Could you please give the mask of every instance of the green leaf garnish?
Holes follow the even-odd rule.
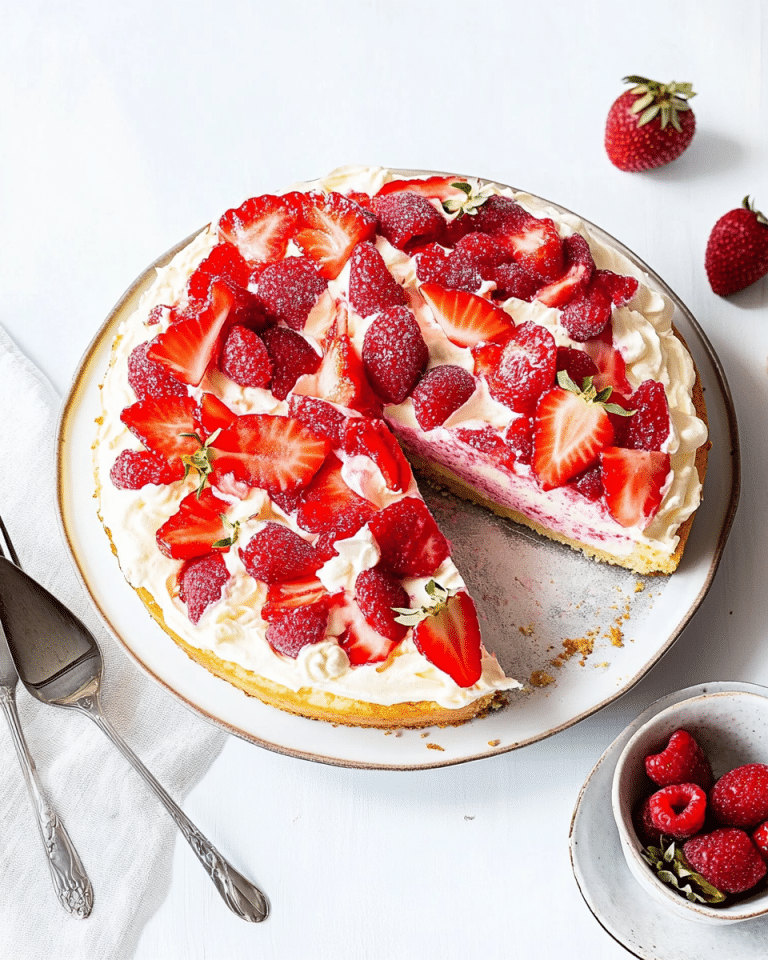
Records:
[[[660,880],[674,888],[689,901],[703,903],[711,905],[723,902],[726,898],[726,894],[716,888],[691,868],[682,851],[676,847],[675,841],[662,836],[658,847],[651,845],[641,851],[641,856],[655,871]]]

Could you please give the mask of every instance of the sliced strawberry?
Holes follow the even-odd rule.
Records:
[[[501,343],[478,344],[473,350],[475,365],[475,374],[484,376],[493,397],[513,410],[528,416],[532,413],[541,394],[553,384],[556,370],[557,348],[553,336],[546,328],[532,322],[526,322],[516,327]]]
[[[584,342],[584,349],[598,367],[599,374],[594,381],[595,387],[599,390],[609,385],[615,392],[628,397],[632,392],[632,388],[627,379],[625,362],[619,350],[608,343],[601,337],[597,337]]]
[[[304,493],[297,511],[297,523],[305,530],[317,533],[334,532],[336,539],[344,539],[351,536],[367,523],[376,511],[376,507],[369,501],[352,490],[343,479],[341,471],[341,463],[334,455],[330,455],[322,468]]]
[[[151,451],[124,450],[118,456],[110,471],[110,480],[117,489],[139,489],[149,484],[164,485],[184,478],[184,466],[179,458],[170,462],[163,457]]]
[[[511,422],[505,432],[505,441],[514,453],[518,463],[530,464],[533,453],[533,424],[529,417],[520,415]]]
[[[629,399],[628,406],[636,412],[628,419],[626,439],[623,446],[631,449],[660,451],[671,435],[671,423],[668,402],[663,384],[650,380],[642,382]]]
[[[282,321],[295,330],[299,331],[303,330],[310,312],[320,296],[327,288],[327,280],[318,273],[314,260],[308,257],[290,257],[269,265],[261,273],[258,284],[257,296],[267,316],[274,321]]]
[[[536,298],[546,305],[552,307],[560,307],[583,295],[595,272],[595,264],[587,241],[580,234],[573,234],[563,241],[566,272],[564,276],[542,288],[536,293]]]
[[[225,513],[228,503],[216,496],[210,488],[205,488],[199,496],[193,492],[182,499],[178,511],[167,520],[157,531],[156,538],[159,549],[165,556],[175,559],[187,560],[207,554],[214,550],[228,550],[231,544],[232,526],[225,520]]]
[[[428,362],[429,352],[416,319],[406,307],[394,307],[378,315],[369,326],[363,341],[362,359],[365,372],[374,390],[385,403],[399,404],[408,396]]]
[[[408,627],[396,621],[393,608],[409,608],[410,600],[400,581],[385,570],[377,566],[363,571],[357,577],[355,583],[355,599],[365,619],[379,634],[396,643],[402,640],[408,631]]]
[[[436,284],[426,283],[419,289],[432,310],[435,319],[451,342],[461,347],[471,347],[479,343],[494,340],[514,330],[514,323],[508,314],[485,299],[462,290],[448,290]]]
[[[224,588],[231,576],[221,553],[217,551],[185,561],[178,575],[179,597],[186,604],[188,616],[192,623],[198,623],[207,608],[221,599]]]
[[[579,386],[583,384],[584,379],[588,377],[596,377],[599,373],[599,369],[593,360],[585,351],[568,347],[557,347],[557,371],[566,370],[571,380]]]
[[[456,182],[469,186],[467,181],[456,176],[448,177],[433,176],[425,179],[393,180],[386,184],[378,191],[377,196],[381,197],[394,193],[407,192],[438,200],[442,202],[451,199],[465,200],[467,196],[466,189],[455,186]]]
[[[379,546],[382,567],[397,577],[414,576],[431,576],[450,553],[450,544],[441,532],[423,501],[412,497],[408,497],[391,504],[371,518],[369,526]]]
[[[266,387],[271,379],[272,367],[269,355],[263,341],[258,334],[243,326],[236,323],[229,331],[224,342],[219,360],[219,370],[232,381],[246,387],[259,388]]]
[[[557,280],[565,271],[563,244],[554,221],[548,218],[535,218],[514,201],[503,197],[491,197],[480,209],[475,218],[475,230],[490,234],[509,251],[515,261],[535,276],[546,282]]]
[[[326,342],[324,357],[316,374],[305,378],[295,386],[295,393],[304,396],[311,396],[366,414],[377,414],[380,409],[380,404],[370,387],[361,361],[349,336],[343,333]]]
[[[376,219],[372,213],[352,200],[338,193],[310,193],[302,197],[299,230],[294,239],[300,248],[315,261],[319,274],[327,279],[335,279],[341,271],[355,246],[360,242],[372,239],[376,229]]]
[[[631,276],[619,275],[609,270],[596,270],[593,283],[602,289],[614,306],[622,306],[628,303],[636,294],[639,284],[637,279]]]
[[[582,394],[555,387],[542,396],[537,408],[534,426],[534,442],[533,469],[543,489],[548,490],[561,486],[573,477],[596,463],[602,450],[613,443],[613,429],[604,406],[590,400]]]
[[[255,579],[268,584],[294,581],[315,573],[323,561],[313,546],[293,530],[283,524],[272,522],[268,522],[253,536],[246,546],[239,551],[240,557],[248,573]]]
[[[637,526],[644,530],[657,513],[666,490],[670,468],[670,456],[659,451],[631,450],[610,446],[601,452],[601,461],[606,504],[610,513],[619,524],[625,527]]]
[[[204,393],[200,402],[198,415],[205,437],[209,436],[218,429],[224,429],[232,425],[237,418],[237,414],[224,404],[214,393]]]
[[[121,411],[120,419],[128,428],[146,447],[170,461],[179,460],[184,456],[193,454],[201,445],[192,435],[199,431],[196,416],[197,405],[192,397],[161,396],[139,401]]]
[[[488,271],[500,265],[509,262],[511,257],[507,249],[490,236],[482,233],[469,233],[458,241],[453,252],[462,254],[479,269],[483,279],[488,279]]]
[[[612,390],[609,400],[610,404],[622,408],[629,415],[624,415],[609,411],[609,415],[614,431],[614,437],[613,446],[627,447],[626,438],[628,429],[634,415],[634,408],[631,402],[626,398],[614,390]]]
[[[318,436],[328,438],[333,448],[341,447],[343,434],[348,417],[332,403],[317,398],[293,394],[289,400],[289,415],[302,423]]]
[[[610,299],[599,284],[590,284],[581,295],[569,301],[563,308],[561,313],[560,322],[572,340],[583,342],[599,336],[609,323],[611,319],[613,306]]]
[[[326,635],[329,617],[329,604],[325,598],[313,604],[288,610],[271,621],[266,633],[267,640],[277,652],[295,659],[305,646],[323,641]]]
[[[476,683],[482,676],[480,627],[474,602],[466,591],[462,590],[447,600],[438,612],[419,622],[414,629],[414,642],[418,650],[436,667],[446,673],[461,687],[469,687]]]
[[[283,259],[286,253],[288,242],[296,229],[298,218],[296,211],[281,197],[262,195],[245,201],[240,207],[228,210],[219,221],[218,231],[221,238],[235,245],[246,261],[267,263]]]
[[[323,585],[318,579],[313,577],[284,583],[269,584],[267,592],[267,600],[262,609],[261,614],[262,618],[269,622],[276,620],[289,611],[314,604],[328,597],[327,591]]]
[[[454,365],[446,364],[431,368],[419,382],[412,392],[415,417],[421,429],[427,431],[440,426],[474,394],[477,384],[472,374],[464,368]]]
[[[380,470],[385,481],[387,488],[395,492],[404,492],[410,485],[412,478],[411,469],[397,441],[383,421],[364,418],[346,419],[342,437],[342,441],[345,452],[352,455],[364,455],[369,457]]]
[[[406,305],[408,301],[405,291],[389,271],[382,256],[371,242],[357,244],[352,254],[350,263],[349,298],[351,306],[362,317],[367,317],[375,313],[395,306]]]
[[[147,353],[149,358],[158,362],[182,382],[195,386],[199,385],[208,368],[215,360],[221,345],[223,333],[235,299],[233,292],[226,282],[219,280],[211,284],[210,299],[204,304],[190,305],[189,310],[179,319],[151,341]]]
[[[594,502],[599,500],[603,497],[604,491],[602,480],[602,471],[600,465],[596,465],[579,474],[570,481],[568,485],[574,489],[587,499]]]
[[[142,400],[151,397],[156,397],[169,395],[187,396],[187,387],[174,377],[165,367],[149,358],[146,354],[151,343],[145,342],[137,345],[130,354],[127,363],[129,383],[138,399]]]
[[[272,367],[271,389],[274,396],[281,400],[285,399],[300,377],[317,371],[321,363],[322,359],[315,349],[302,335],[286,327],[275,327],[263,332],[262,336]]]
[[[347,622],[347,626],[344,632],[337,640],[346,653],[352,666],[358,666],[369,663],[383,662],[399,642],[381,633],[371,625],[356,604],[352,603],[347,605],[344,612]]]
[[[516,263],[503,263],[489,270],[488,279],[493,281],[496,285],[496,289],[492,294],[494,300],[506,300],[510,298],[514,298],[530,303],[535,297],[542,284],[541,280]]]
[[[223,241],[218,243],[192,273],[187,284],[187,295],[190,300],[207,301],[212,283],[215,279],[227,280],[233,288],[247,288],[251,275],[251,269],[237,248],[231,243]]]
[[[517,458],[516,453],[504,440],[495,428],[490,425],[480,429],[457,428],[454,432],[456,437],[462,442],[483,453],[501,466],[511,469]]]
[[[378,230],[394,247],[406,250],[416,245],[425,245],[434,241],[440,241],[445,230],[446,222],[444,217],[426,197],[412,192],[394,192],[383,195],[379,194],[373,198],[373,207],[378,220]]]
[[[293,492],[307,486],[322,465],[330,449],[329,440],[318,437],[293,418],[264,414],[248,414],[237,418],[231,426],[223,430],[210,444],[215,453],[214,470],[216,476],[232,472],[236,479],[271,492]]]

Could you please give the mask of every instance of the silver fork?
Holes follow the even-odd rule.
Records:
[[[32,803],[48,862],[55,891],[61,904],[68,912],[81,919],[86,918],[91,912],[93,904],[93,889],[79,856],[64,826],[50,802],[39,779],[34,761],[30,753],[21,727],[16,704],[15,692],[19,677],[12,659],[4,630],[0,623],[0,702],[10,728],[13,741]],[[0,552],[7,553],[18,564],[18,559],[0,517]]]
[[[269,906],[264,894],[234,868],[198,830],[103,715],[100,698],[103,661],[99,646],[87,627],[62,603],[5,556],[0,556],[0,618],[20,679],[30,694],[44,703],[77,710],[88,715],[110,739],[158,797],[174,820],[227,905],[236,915],[250,922],[261,922],[268,916]]]

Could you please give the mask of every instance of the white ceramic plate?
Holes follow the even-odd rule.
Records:
[[[557,733],[607,705],[633,686],[658,661],[684,629],[711,585],[735,513],[739,487],[738,435],[732,401],[719,361],[694,318],[657,275],[612,237],[585,221],[598,237],[621,250],[676,304],[674,323],[687,342],[699,370],[705,391],[712,444],[703,505],[699,509],[682,563],[673,577],[642,578],[621,569],[596,563],[453,498],[424,491],[443,529],[453,542],[455,557],[478,603],[487,646],[495,652],[508,674],[527,681],[536,670],[549,674],[556,682],[513,695],[507,708],[460,727],[394,733],[337,726],[293,716],[255,701],[191,661],[152,620],[137,596],[122,577],[96,515],[91,464],[95,417],[100,413],[98,385],[104,375],[117,326],[136,308],[140,295],[153,281],[156,267],[166,263],[191,237],[156,261],[128,289],[96,335],[80,363],[62,413],[58,434],[58,504],[65,537],[83,582],[106,625],[122,646],[150,675],[189,706],[238,735],[270,749],[309,759],[349,766],[412,769],[453,764],[515,749]],[[593,640],[594,652],[584,661],[579,653],[555,668],[550,662],[564,652],[565,640]]]
[[[768,698],[768,688],[744,682],[712,682],[677,691],[655,702],[612,743],[595,766],[581,790],[572,819],[570,838],[571,859],[577,883],[587,905],[604,929],[635,956],[644,960],[762,960],[768,955],[768,916],[731,924],[719,925],[706,924],[682,918],[653,899],[638,883],[629,870],[622,852],[618,832],[611,813],[611,791],[614,770],[624,747],[636,731],[653,716],[675,703],[706,693],[743,691]]]

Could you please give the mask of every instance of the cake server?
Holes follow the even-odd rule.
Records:
[[[40,782],[34,761],[31,756],[21,727],[16,704],[15,692],[19,677],[12,659],[4,631],[0,624],[0,704],[6,716],[34,810],[47,858],[54,887],[59,900],[68,912],[79,918],[85,918],[90,914],[93,904],[93,889],[79,856],[64,826],[50,802]],[[5,529],[0,519],[0,533],[5,535]]]
[[[268,903],[262,892],[233,868],[191,822],[103,715],[100,698],[103,661],[97,642],[85,625],[62,603],[5,556],[0,556],[0,620],[21,680],[32,696],[44,703],[78,710],[91,718],[134,767],[167,809],[209,875],[221,896],[232,911],[245,920],[256,922],[265,920],[269,911]]]

